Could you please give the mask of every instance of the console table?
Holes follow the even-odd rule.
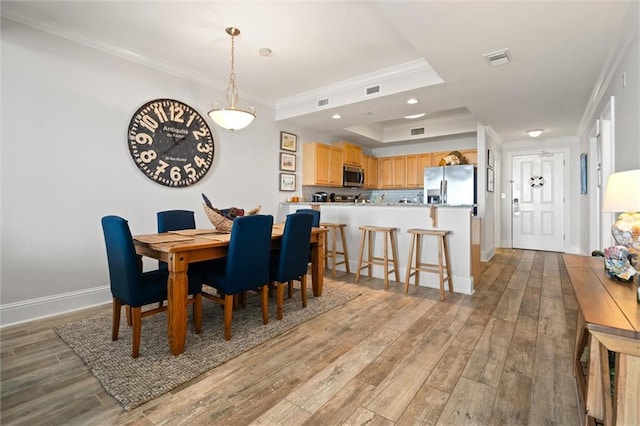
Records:
[[[594,424],[596,419],[606,425],[640,425],[640,305],[637,301],[636,285],[615,280],[609,277],[604,268],[604,259],[600,257],[590,257],[566,254],[563,257],[579,308],[574,356],[574,372],[582,405],[585,411],[586,424]],[[613,353],[614,365],[610,365],[609,351]],[[611,367],[614,372],[613,385],[610,374]]]

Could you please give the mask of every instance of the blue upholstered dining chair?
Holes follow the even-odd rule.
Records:
[[[157,213],[157,229],[158,233],[163,233],[171,231],[194,229],[196,228],[194,212],[189,210],[168,210],[166,211],[161,211]],[[202,280],[200,276],[200,269],[210,265],[213,261],[205,261],[189,264],[189,295],[196,295],[201,292],[202,286]],[[159,261],[159,269],[167,269],[167,265],[164,261]]]
[[[162,233],[177,230],[194,229],[196,228],[194,212],[189,210],[169,210],[165,211],[157,212],[157,225],[158,233]]]
[[[273,224],[273,217],[269,215],[251,215],[236,218],[233,222],[226,261],[218,263],[203,269],[202,274],[203,282],[217,290],[218,295],[202,292],[203,296],[224,306],[224,336],[226,341],[231,338],[231,329],[234,295],[240,296],[248,291],[255,290],[259,291],[261,296],[263,323],[268,325],[268,294],[271,235]]]
[[[133,327],[132,336],[132,357],[136,359],[139,355],[141,328],[141,318],[164,311],[168,308],[161,306],[157,308],[142,311],[142,307],[154,303],[160,303],[167,299],[167,287],[168,271],[160,269],[143,273],[140,259],[136,253],[128,222],[123,218],[116,216],[106,216],[101,219],[106,248],[113,304],[112,340],[117,340],[119,331],[121,307],[127,305],[127,321]],[[200,333],[202,322],[202,306],[200,297],[200,303],[194,302],[194,319],[196,332]]]
[[[296,213],[287,215],[280,250],[272,251],[270,277],[271,281],[277,286],[276,292],[277,306],[277,318],[282,320],[283,314],[283,295],[284,291],[283,287],[286,282],[290,289],[293,284],[293,280],[299,280],[301,284],[302,301],[303,307],[307,307],[306,290],[306,276],[309,260],[309,247],[313,221],[313,216],[307,213]]]
[[[320,223],[321,215],[319,210],[311,209],[297,209],[295,213],[305,213],[309,214],[313,216],[313,220],[312,227],[320,227]],[[290,282],[288,289],[288,297],[291,298],[293,293],[293,282]],[[310,245],[309,254],[309,258],[308,262],[311,263],[312,259],[311,256],[311,247]]]
[[[315,227],[319,227],[320,225],[320,212],[319,210],[309,209],[298,209],[297,208],[296,213],[306,213],[312,215],[313,219],[312,226]]]

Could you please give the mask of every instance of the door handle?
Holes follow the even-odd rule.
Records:
[[[520,214],[520,210],[519,199],[514,197],[512,207],[513,214],[514,216],[518,216]]]

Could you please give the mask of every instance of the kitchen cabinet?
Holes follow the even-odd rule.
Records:
[[[424,184],[424,168],[431,167],[431,160],[432,156],[431,153],[422,153],[424,154],[406,155],[406,176],[405,180],[407,188],[422,188]]]
[[[382,189],[389,189],[402,188],[406,187],[406,160],[405,156],[396,156],[392,157],[384,157],[378,159],[378,187]]]
[[[343,153],[342,149],[338,147],[332,146],[330,150],[329,173],[329,186],[336,186],[341,187],[343,183]]]
[[[363,156],[363,167],[365,175],[365,179],[364,188],[377,188],[378,184],[378,159],[374,157],[367,156]]]
[[[393,188],[393,157],[384,157],[378,159],[378,188],[383,189],[389,188]]]
[[[472,164],[477,166],[478,162],[478,157],[477,150],[475,149],[470,149],[466,150],[459,150],[459,151],[464,157],[467,161],[467,164]]]
[[[403,188],[407,186],[406,177],[406,156],[398,156],[393,158],[393,187],[398,188]]]
[[[347,142],[339,142],[333,145],[338,146],[342,150],[343,160],[343,164],[347,165],[363,167],[363,156],[361,147]]]
[[[338,147],[315,142],[311,142],[303,145],[303,185],[342,186],[342,150]]]

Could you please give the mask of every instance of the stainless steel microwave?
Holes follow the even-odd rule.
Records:
[[[343,187],[362,187],[364,184],[364,171],[362,168],[354,166],[343,166]]]

